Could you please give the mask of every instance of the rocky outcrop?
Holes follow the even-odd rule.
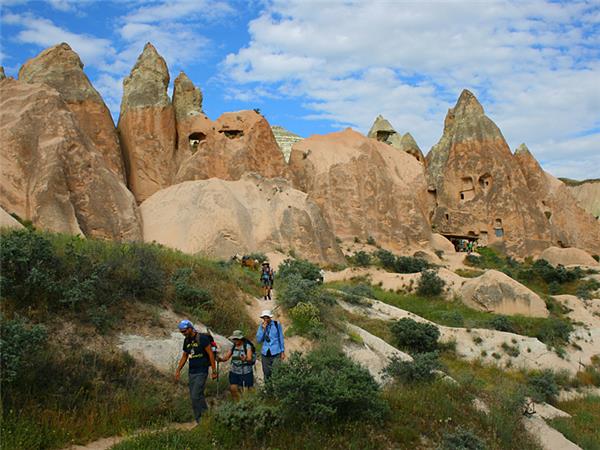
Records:
[[[526,180],[532,196],[537,200],[539,208],[543,211],[550,227],[552,243],[562,247],[577,247],[595,254],[600,254],[600,224],[591,214],[580,207],[567,187],[559,180],[544,171],[525,145],[523,143],[515,153],[515,159],[519,162],[521,170]]]
[[[466,305],[479,310],[501,314],[510,315],[519,314],[534,317],[547,317],[549,313],[543,300],[535,293],[503,273],[495,270],[488,270],[483,275],[465,282],[460,289],[462,300]]]
[[[235,254],[258,251],[267,252],[280,248],[286,251],[293,249],[298,256],[323,263],[337,263],[343,261],[343,256],[328,225],[316,204],[311,201],[305,193],[292,189],[288,181],[281,179],[265,179],[255,174],[249,174],[236,181],[226,181],[215,178],[208,180],[184,182],[157,192],[140,206],[144,229],[144,239],[149,242],[154,241],[190,253],[199,253],[227,259]]]
[[[589,253],[577,248],[567,248],[549,247],[540,254],[539,259],[543,259],[554,266],[562,265],[565,266],[571,265],[592,266],[596,266],[600,265]]]
[[[240,112],[225,113],[213,122],[202,114],[190,117],[184,122],[178,122],[178,134],[187,138],[187,142],[181,142],[178,151],[181,157],[181,164],[173,182],[178,183],[183,181],[207,179],[215,177],[225,180],[238,180],[246,173],[254,172],[268,178],[277,177],[287,178],[287,169],[283,155],[278,146],[268,123],[263,116],[254,111],[238,111]]]
[[[6,77],[3,66],[0,66],[0,81],[6,78]]]
[[[284,156],[285,161],[289,162],[292,146],[303,139],[302,137],[280,126],[275,125],[271,127],[276,141]]]
[[[425,163],[425,159],[421,150],[410,133],[403,134],[403,136],[396,132],[390,122],[381,115],[378,115],[368,133],[368,138],[373,138],[404,151],[408,153],[422,163]]]
[[[170,77],[166,63],[151,44],[147,43],[128,77],[123,81],[123,94],[118,129],[127,172],[128,185],[139,204],[157,191],[170,185],[175,171],[176,157],[176,133],[175,112],[167,92]]]
[[[451,254],[456,253],[455,248],[451,241],[439,234],[433,233],[430,240],[430,244],[431,248],[435,251],[439,251],[443,252],[447,254]]]
[[[177,132],[177,146],[175,166],[176,166],[175,173],[185,158],[187,158],[196,151],[201,140],[206,138],[205,134],[194,134],[191,129],[196,121],[197,116],[202,116],[202,120],[208,120],[202,109],[202,102],[203,98],[200,89],[194,85],[184,72],[181,72],[174,82],[173,99],[173,105],[175,112]]]
[[[383,247],[398,250],[422,241],[427,243],[431,237],[430,226],[427,218],[428,202],[422,165],[410,156],[374,139],[370,139],[350,129],[341,132],[313,136],[295,144],[292,151],[289,164],[295,187],[307,193],[322,209],[337,236],[343,239],[366,239],[370,236]]]
[[[9,214],[2,208],[0,208],[0,228],[6,228],[15,229],[24,228],[22,224]]]
[[[568,188],[577,201],[580,207],[593,215],[596,219],[600,219],[600,180],[589,180],[573,185],[567,185]]]
[[[82,130],[76,116],[69,108],[58,91],[46,84],[26,83],[12,79],[0,80],[0,168],[2,179],[0,190],[0,206],[10,213],[15,213],[23,219],[31,220],[36,227],[53,231],[119,240],[136,240],[141,238],[141,229],[135,201],[118,175],[108,168],[104,156]]]
[[[480,245],[492,244],[513,255],[522,256],[537,254],[551,243],[550,227],[546,218],[531,193],[517,162],[498,128],[484,113],[483,108],[472,93],[464,90],[453,108],[448,111],[445,121],[443,136],[427,155],[427,166],[428,190],[436,204],[431,220],[434,231],[447,236],[477,236]]]
[[[92,85],[83,70],[83,64],[77,54],[65,42],[47,49],[34,58],[27,61],[19,70],[19,80],[29,83],[44,83],[57,90],[68,107],[73,113],[79,124],[79,128],[94,144],[104,157],[107,167],[125,181],[125,173],[119,141],[111,114],[100,95]]]

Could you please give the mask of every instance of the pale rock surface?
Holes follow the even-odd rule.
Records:
[[[551,237],[549,224],[531,192],[516,160],[498,128],[484,113],[483,108],[472,93],[466,90],[461,94],[454,108],[448,111],[445,121],[443,136],[427,155],[428,192],[434,197],[436,205],[432,219],[433,230],[444,235],[465,236],[469,235],[478,237],[480,245],[494,245],[513,255],[526,256],[537,253],[550,245]]]
[[[373,377],[379,384],[387,381],[383,376],[383,371],[389,364],[392,358],[396,357],[404,361],[413,361],[411,356],[397,349],[380,338],[355,325],[348,323],[346,326],[348,331],[359,337],[362,343],[353,342],[352,340],[346,340],[343,344],[343,351],[347,356],[367,369]]]
[[[8,213],[15,213],[23,219],[31,220],[36,227],[52,231],[118,240],[141,240],[140,220],[134,199],[118,175],[108,168],[104,156],[80,129],[78,120],[68,107],[57,90],[45,84],[27,83],[10,78],[0,81],[0,171],[2,178],[0,189],[0,204]]]
[[[378,115],[367,135],[370,138],[376,139],[400,150],[402,150],[409,154],[423,164],[425,164],[425,159],[421,150],[410,133],[407,133],[403,135],[399,134],[393,127],[390,122],[381,115]]]
[[[488,329],[473,329],[450,327],[439,325],[425,319],[415,314],[373,299],[364,299],[366,306],[361,306],[339,301],[340,305],[345,309],[356,314],[361,314],[370,318],[384,320],[398,320],[402,318],[410,318],[418,322],[435,324],[440,332],[440,343],[456,342],[456,355],[468,361],[480,360],[483,364],[505,368],[536,370],[550,369],[556,371],[563,369],[573,375],[580,370],[580,362],[585,365],[590,364],[592,357],[599,352],[590,348],[577,350],[570,346],[566,348],[567,354],[563,359],[536,338],[511,333]],[[520,351],[517,356],[511,356],[503,349],[503,345],[508,345]],[[600,342],[597,335],[595,341]]]
[[[202,104],[203,98],[201,90],[193,84],[193,83],[184,72],[180,72],[174,82],[173,97],[173,105],[176,119],[177,135],[177,146],[175,166],[175,172],[179,167],[183,159],[187,158],[192,152],[196,151],[203,135],[193,135],[190,129],[190,124],[194,122],[196,116],[200,116],[208,121],[202,109]]]
[[[590,180],[574,186],[569,185],[567,186],[571,193],[576,199],[580,207],[581,207],[598,219],[600,216],[600,180]]]
[[[179,183],[183,181],[208,179],[214,177],[226,180],[239,180],[245,173],[254,172],[268,178],[280,177],[289,178],[284,157],[278,146],[268,123],[264,117],[254,111],[240,111],[223,114],[214,122],[202,114],[190,116],[183,122],[178,122],[178,132],[180,136],[189,137],[188,142],[181,142],[178,151],[181,162],[173,183]]]
[[[176,155],[176,131],[175,112],[167,93],[170,78],[166,62],[151,44],[147,43],[129,75],[123,80],[123,93],[119,121],[117,126],[127,172],[129,189],[133,192],[137,202],[141,203],[155,192],[170,185],[175,171]]]
[[[569,440],[561,433],[547,424],[541,417],[533,415],[533,417],[523,418],[522,420],[526,430],[531,434],[537,438],[544,450],[581,450],[581,447],[580,447]]]
[[[430,243],[431,248],[435,251],[441,251],[447,254],[452,254],[456,253],[455,247],[450,240],[443,236],[437,233],[432,233]]]
[[[567,248],[549,247],[540,254],[539,259],[543,259],[554,266],[562,265],[565,266],[571,265],[590,266],[599,266],[600,264],[588,253],[583,250],[576,248]]]
[[[402,137],[400,141],[400,146],[399,148],[412,156],[416,159],[422,164],[426,164],[426,161],[421,149],[420,148],[410,133],[405,133]]]
[[[580,207],[569,189],[559,180],[543,170],[526,146],[522,144],[515,152],[515,158],[519,163],[533,197],[539,202],[539,208],[543,211],[551,229],[553,244],[563,247],[577,247],[593,254],[600,254],[600,222],[587,211]]]
[[[365,241],[370,235],[384,248],[399,250],[420,242],[429,242],[431,234],[428,218],[429,205],[422,165],[409,155],[350,129],[326,135],[316,135],[295,144],[292,150],[289,164],[295,187],[308,194],[322,209],[336,236],[344,240],[357,237]]]
[[[301,257],[324,263],[339,263],[344,259],[332,233],[320,210],[304,193],[291,188],[287,179],[265,179],[255,174],[248,174],[240,180],[228,181],[215,178],[208,180],[184,182],[159,191],[140,206],[144,229],[144,239],[148,242],[154,241],[192,254],[200,252],[214,257],[229,258],[237,253],[242,254],[258,251],[267,252],[280,248],[286,250],[293,249]]]
[[[9,214],[2,208],[0,208],[0,228],[4,228],[15,229],[24,228],[22,224],[20,223],[13,217]]]
[[[19,80],[29,83],[45,83],[58,91],[69,109],[73,112],[81,131],[92,140],[96,147],[102,154],[108,167],[125,183],[125,171],[118,137],[111,114],[100,95],[93,86],[83,70],[84,65],[79,57],[68,44],[62,43],[45,50],[35,57],[27,61],[19,70]]]
[[[289,162],[292,147],[295,143],[300,141],[304,138],[288,130],[281,126],[273,125],[271,128],[276,141],[284,156],[286,163]]]
[[[547,317],[549,313],[543,300],[536,294],[504,273],[494,270],[488,270],[483,275],[466,281],[460,291],[463,302],[474,309],[506,315],[513,315],[518,314],[533,317]]]

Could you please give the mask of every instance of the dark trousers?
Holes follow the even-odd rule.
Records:
[[[193,374],[189,374],[189,388],[191,401],[195,420],[199,423],[203,411],[208,409],[204,393],[206,381],[209,373],[195,373]]]
[[[280,362],[281,354],[271,356],[261,355],[261,360],[264,377],[265,382],[271,377],[272,371],[274,364],[278,364]]]

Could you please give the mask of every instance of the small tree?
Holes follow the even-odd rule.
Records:
[[[439,277],[435,271],[431,270],[427,270],[422,273],[417,285],[417,294],[428,297],[433,297],[438,296],[442,293],[445,282]]]
[[[440,334],[439,330],[434,324],[417,322],[409,318],[404,318],[392,323],[391,330],[399,347],[412,352],[422,353],[435,351],[438,347],[438,341]]]

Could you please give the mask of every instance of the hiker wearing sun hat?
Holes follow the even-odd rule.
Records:
[[[231,358],[231,363],[229,377],[230,391],[234,400],[239,400],[240,390],[248,389],[252,388],[254,383],[253,368],[256,361],[256,350],[254,344],[246,338],[241,330],[235,330],[229,338],[234,343],[230,350],[222,357],[219,358],[219,361],[224,362]]]
[[[273,364],[285,359],[285,353],[283,329],[280,322],[272,320],[273,315],[271,310],[262,310],[260,317],[262,320],[258,327],[256,338],[257,342],[262,343],[261,360],[264,377],[266,382],[270,377],[272,372]]]

